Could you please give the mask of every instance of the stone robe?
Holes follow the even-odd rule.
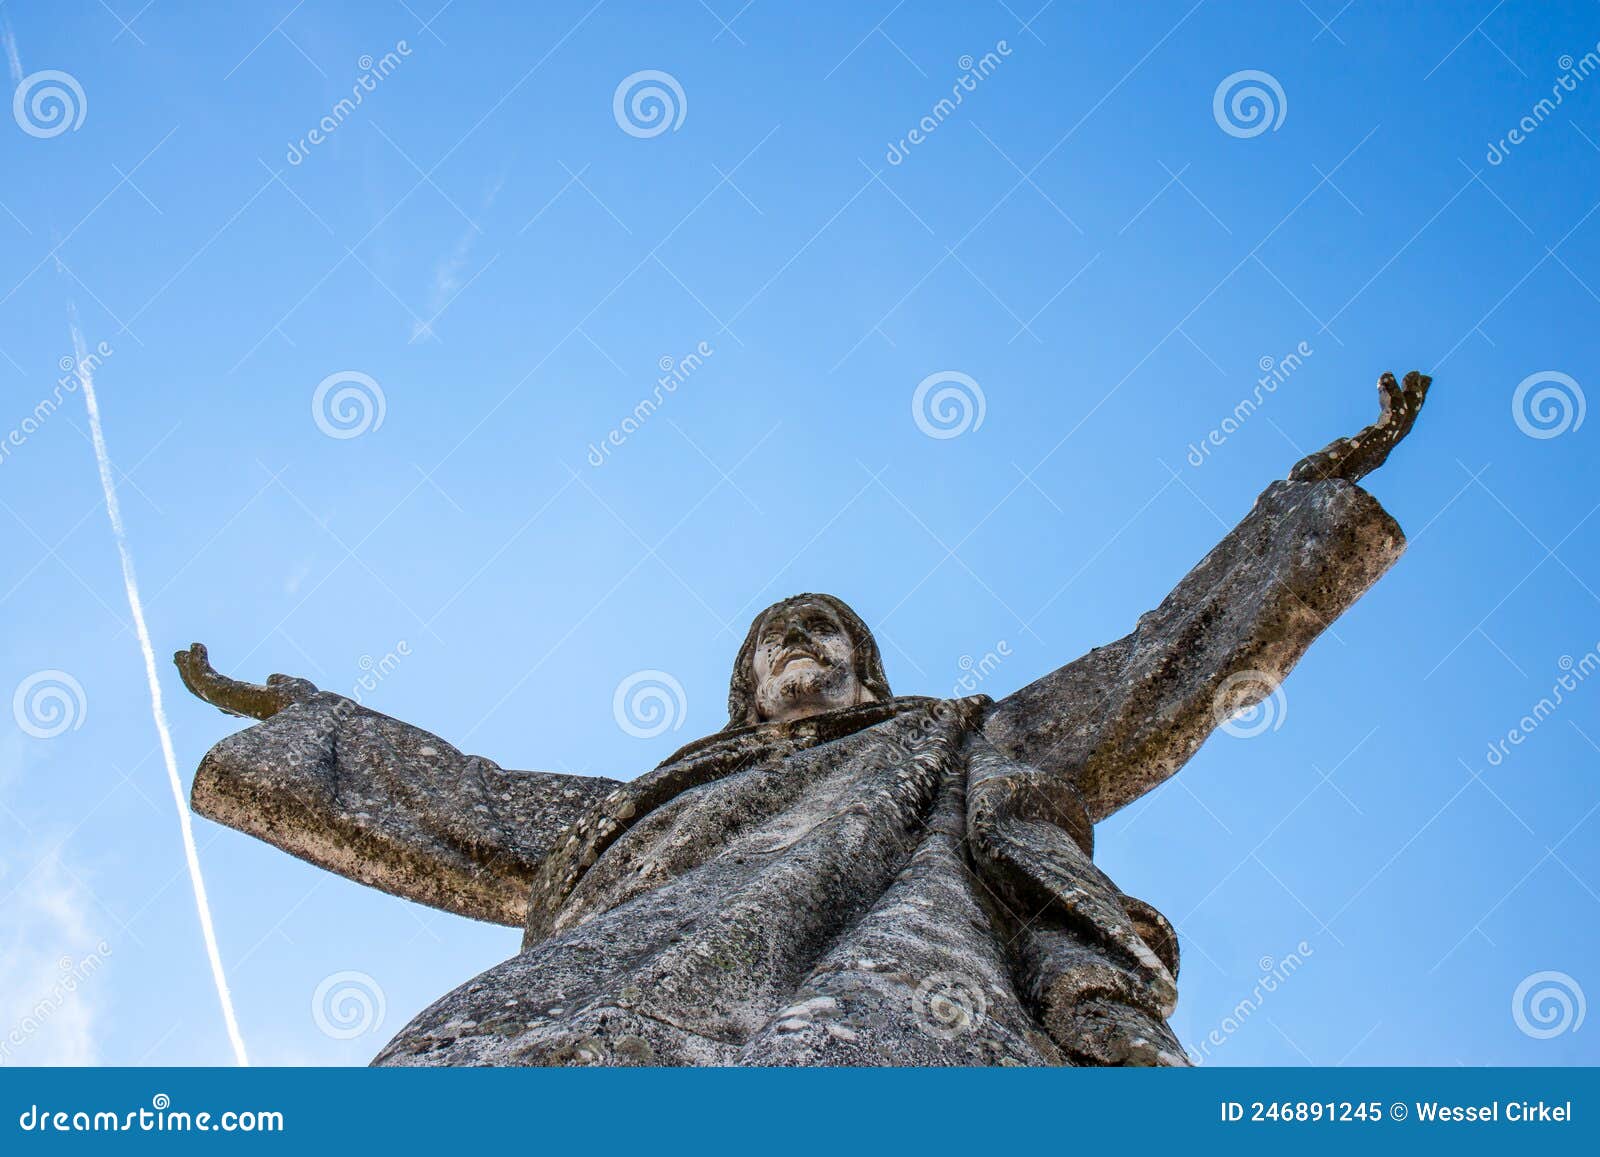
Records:
[[[732,728],[689,745],[634,781],[510,771],[337,695],[320,693],[216,745],[193,784],[194,810],[361,882],[460,914],[525,927],[522,950],[426,1008],[381,1051],[375,1063],[393,1065],[667,1064],[671,1065],[1186,1064],[1166,1021],[1176,1003],[1177,935],[1155,908],[1123,894],[1092,862],[1094,824],[1172,776],[1218,723],[1275,687],[1320,632],[1387,570],[1404,547],[1400,528],[1360,486],[1334,480],[1273,483],[1239,525],[1131,633],[1001,700],[900,697],[789,722]]]

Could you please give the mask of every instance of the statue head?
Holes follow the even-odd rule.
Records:
[[[844,602],[830,595],[806,593],[782,600],[761,612],[753,622],[736,659],[729,695],[730,728],[756,723],[788,721],[851,705],[885,700],[891,697],[878,648],[867,626]]]

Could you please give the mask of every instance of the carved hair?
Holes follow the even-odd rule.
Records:
[[[756,703],[756,679],[754,669],[754,655],[761,626],[770,614],[803,603],[817,603],[826,606],[837,616],[850,639],[853,665],[858,682],[876,701],[887,701],[892,695],[883,668],[879,649],[869,629],[860,617],[842,600],[828,594],[804,593],[781,600],[759,613],[754,619],[736,658],[729,691],[729,729],[759,722]]]

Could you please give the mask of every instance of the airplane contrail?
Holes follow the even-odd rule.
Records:
[[[15,35],[3,10],[0,10],[0,47],[3,47],[12,86],[20,85],[24,78]]]
[[[163,705],[154,652],[146,621],[117,495],[104,435],[88,352],[74,309],[70,325],[77,363],[76,372],[82,386],[100,478],[108,515],[120,558],[124,584],[144,662],[152,711],[176,808],[188,870],[213,979],[236,1062],[243,1067],[249,1064],[243,1039],[239,1029],[218,946],[192,828],[191,818],[177,766],[175,753]]]

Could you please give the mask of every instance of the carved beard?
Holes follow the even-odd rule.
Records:
[[[854,705],[858,698],[858,687],[854,672],[848,665],[833,665],[824,657],[817,660],[816,664],[793,660],[777,674],[762,682],[756,690],[756,705],[761,719],[772,719],[791,714],[798,708],[809,708],[808,714]]]

